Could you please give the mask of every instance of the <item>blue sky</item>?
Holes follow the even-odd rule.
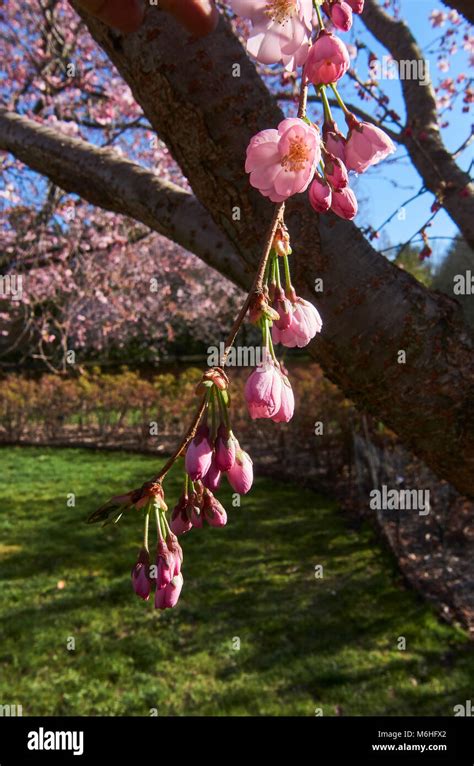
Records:
[[[359,196],[362,200],[361,211],[356,220],[359,225],[368,223],[376,228],[409,197],[421,187],[422,181],[409,159],[394,164],[384,163],[359,177],[355,185]],[[401,17],[408,23],[419,44],[430,63],[430,73],[434,85],[446,77],[455,78],[461,71],[469,75],[469,55],[461,46],[458,52],[450,58],[450,71],[444,74],[437,68],[437,55],[429,54],[432,44],[449,27],[433,28],[427,18],[433,9],[448,10],[442,3],[431,0],[400,0]],[[380,240],[374,244],[377,248],[406,241],[429,218],[433,194],[428,193],[405,208],[406,220],[395,219],[383,229],[391,243]],[[441,131],[446,147],[451,151],[456,151],[468,136],[471,129],[472,114],[462,114],[461,105],[456,105],[453,112],[447,112],[445,118],[451,123]],[[357,38],[369,43],[371,48],[380,58],[388,52],[370,35],[360,19],[355,20],[352,32],[343,36],[344,41],[350,43]],[[383,88],[391,100],[391,107],[404,119],[404,107],[399,80],[383,80]],[[453,236],[457,229],[447,214],[441,209],[429,230],[431,236]],[[450,242],[433,240],[433,262],[438,263]],[[352,83],[348,82],[343,90],[348,100],[367,109],[367,102],[362,102],[355,96]],[[363,80],[367,74],[367,54],[363,50],[357,59],[357,70]],[[474,158],[472,145],[457,161],[466,171]],[[400,157],[406,151],[400,146],[396,156]],[[342,128],[344,124],[343,118],[337,118]]]

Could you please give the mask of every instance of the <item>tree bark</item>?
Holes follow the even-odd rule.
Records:
[[[309,348],[326,372],[355,402],[384,421],[441,476],[453,483],[462,492],[474,497],[474,339],[455,300],[429,290],[375,252],[354,225],[330,215],[319,220],[303,195],[289,201],[287,218],[292,238],[297,291],[317,304],[324,320],[323,333]],[[276,126],[282,115],[226,21],[222,20],[216,33],[203,41],[191,42],[165,14],[149,8],[145,23],[138,33],[125,38],[90,18],[85,18],[93,35],[131,87],[151,124],[168,146],[190,182],[197,197],[237,255],[241,268],[235,278],[242,287],[248,287],[260,252],[264,232],[272,214],[272,206],[250,187],[242,165],[250,137],[259,129]],[[314,291],[314,279],[323,277],[324,289],[320,295]],[[407,361],[400,363],[399,351],[405,352]],[[236,65],[240,65],[240,77],[233,77]],[[215,256],[216,265],[223,256],[221,252]]]

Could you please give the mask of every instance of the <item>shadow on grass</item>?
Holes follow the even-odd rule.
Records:
[[[233,508],[229,490],[221,492],[230,519],[227,528],[196,530],[183,537],[185,586],[178,608],[160,614],[134,597],[128,576],[141,540],[141,518],[133,510],[117,527],[92,527],[84,524],[85,516],[109,495],[139,485],[157,470],[156,462],[148,457],[85,452],[80,450],[0,450],[0,463],[7,478],[0,492],[1,574],[3,599],[0,605],[0,692],[7,699],[13,688],[31,699],[24,707],[29,714],[147,714],[150,707],[158,707],[161,714],[281,714],[314,715],[314,707],[322,707],[325,714],[449,714],[453,704],[466,699],[474,663],[463,633],[438,623],[429,608],[395,582],[392,559],[376,545],[369,530],[350,531],[332,502],[309,491],[267,480],[258,481],[251,495],[242,498],[242,508]],[[179,476],[166,483],[170,506],[179,491]],[[406,638],[406,651],[397,647],[400,636]],[[69,493],[75,493],[75,506],[67,507]],[[315,577],[317,565],[323,565],[323,578]],[[76,648],[67,649],[72,638]]]

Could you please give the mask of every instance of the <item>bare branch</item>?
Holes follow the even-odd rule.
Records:
[[[474,195],[468,174],[461,170],[445,147],[440,134],[435,97],[431,82],[405,78],[401,82],[407,113],[407,128],[404,135],[404,142],[415,166],[429,190],[442,199],[442,203],[468,243],[474,248]],[[366,0],[362,19],[369,30],[390,53],[395,61],[418,61],[424,58],[407,24],[403,21],[394,19],[381,8],[376,0]]]

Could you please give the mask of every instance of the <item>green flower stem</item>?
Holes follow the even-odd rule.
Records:
[[[274,350],[273,344],[271,336],[271,333],[268,333],[268,345],[269,351],[274,361],[278,367],[280,366]]]
[[[214,385],[211,390],[211,396],[210,400],[211,410],[211,436],[213,442],[216,436],[217,428],[216,405],[216,389]]]
[[[338,103],[345,115],[350,115],[351,113],[347,108],[342,98],[338,92],[335,84],[333,82],[330,86],[333,92]]]
[[[262,326],[262,344],[265,349],[269,349],[269,339],[268,324],[268,320],[265,318],[263,318],[261,328]]]
[[[289,289],[292,287],[290,271],[288,256],[285,255],[283,261],[284,259],[285,280],[286,287]]]
[[[276,257],[275,260],[275,267],[274,265],[275,271],[276,283],[279,288],[281,288],[280,270],[278,257]]]
[[[325,122],[334,123],[334,119],[332,115],[331,109],[326,93],[326,87],[322,84],[318,89],[318,90],[323,106],[325,118]]]
[[[149,552],[149,524],[150,510],[147,510],[145,517],[144,527],[144,531],[143,546],[147,552],[148,550]]]
[[[321,12],[321,10],[319,4],[317,0],[313,0],[313,5],[315,9],[318,19],[319,24],[321,29],[324,29],[325,27]]]
[[[164,536],[162,531],[160,514],[160,510],[156,505],[155,507],[155,514],[156,518],[157,530],[158,539],[160,540],[164,539]]]
[[[225,402],[221,391],[217,390],[218,395],[218,399],[221,411],[225,424],[229,431],[231,430],[231,426],[229,414],[227,405]]]

